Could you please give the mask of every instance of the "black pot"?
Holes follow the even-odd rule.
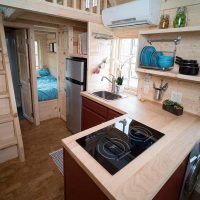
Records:
[[[199,71],[199,67],[195,66],[191,66],[179,65],[179,73],[181,74],[188,75],[192,75],[193,76],[198,75]]]
[[[185,60],[180,57],[176,56],[176,62],[178,62],[184,64],[197,64],[197,60]]]

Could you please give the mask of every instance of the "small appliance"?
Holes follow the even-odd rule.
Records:
[[[79,144],[101,165],[112,175],[116,173],[128,164],[147,149],[160,139],[164,134],[141,123],[135,120],[129,119],[131,118],[126,118],[126,119],[119,121],[112,125],[97,131],[91,134],[76,140],[78,144]]]

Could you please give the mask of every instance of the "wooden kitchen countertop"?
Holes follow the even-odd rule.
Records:
[[[111,101],[106,101],[92,95],[87,92],[81,92],[82,96],[86,97],[123,114],[128,113],[129,117],[155,129],[165,134],[165,136],[163,137],[148,149],[118,172],[113,176],[86,152],[75,140],[98,130],[112,124],[120,119],[124,118],[126,115],[120,117],[109,121],[79,133],[66,138],[62,140],[63,146],[106,195],[111,199],[128,200],[150,200],[155,196],[170,177],[190,152],[194,145],[200,138],[200,117],[185,113],[181,116],[176,116],[161,109],[161,105],[151,102],[146,101],[144,102],[139,101],[136,96],[130,96],[119,100]]]

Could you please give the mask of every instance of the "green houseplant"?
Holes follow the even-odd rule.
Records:
[[[168,99],[166,99],[163,103],[163,104],[162,108],[167,111],[178,116],[182,115],[183,113],[183,106],[180,104],[176,102],[172,101]]]

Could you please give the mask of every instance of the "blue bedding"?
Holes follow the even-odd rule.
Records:
[[[38,101],[44,101],[48,100],[57,99],[58,97],[58,93],[57,80],[54,76],[50,75],[47,76],[39,77],[37,79],[38,98]]]

